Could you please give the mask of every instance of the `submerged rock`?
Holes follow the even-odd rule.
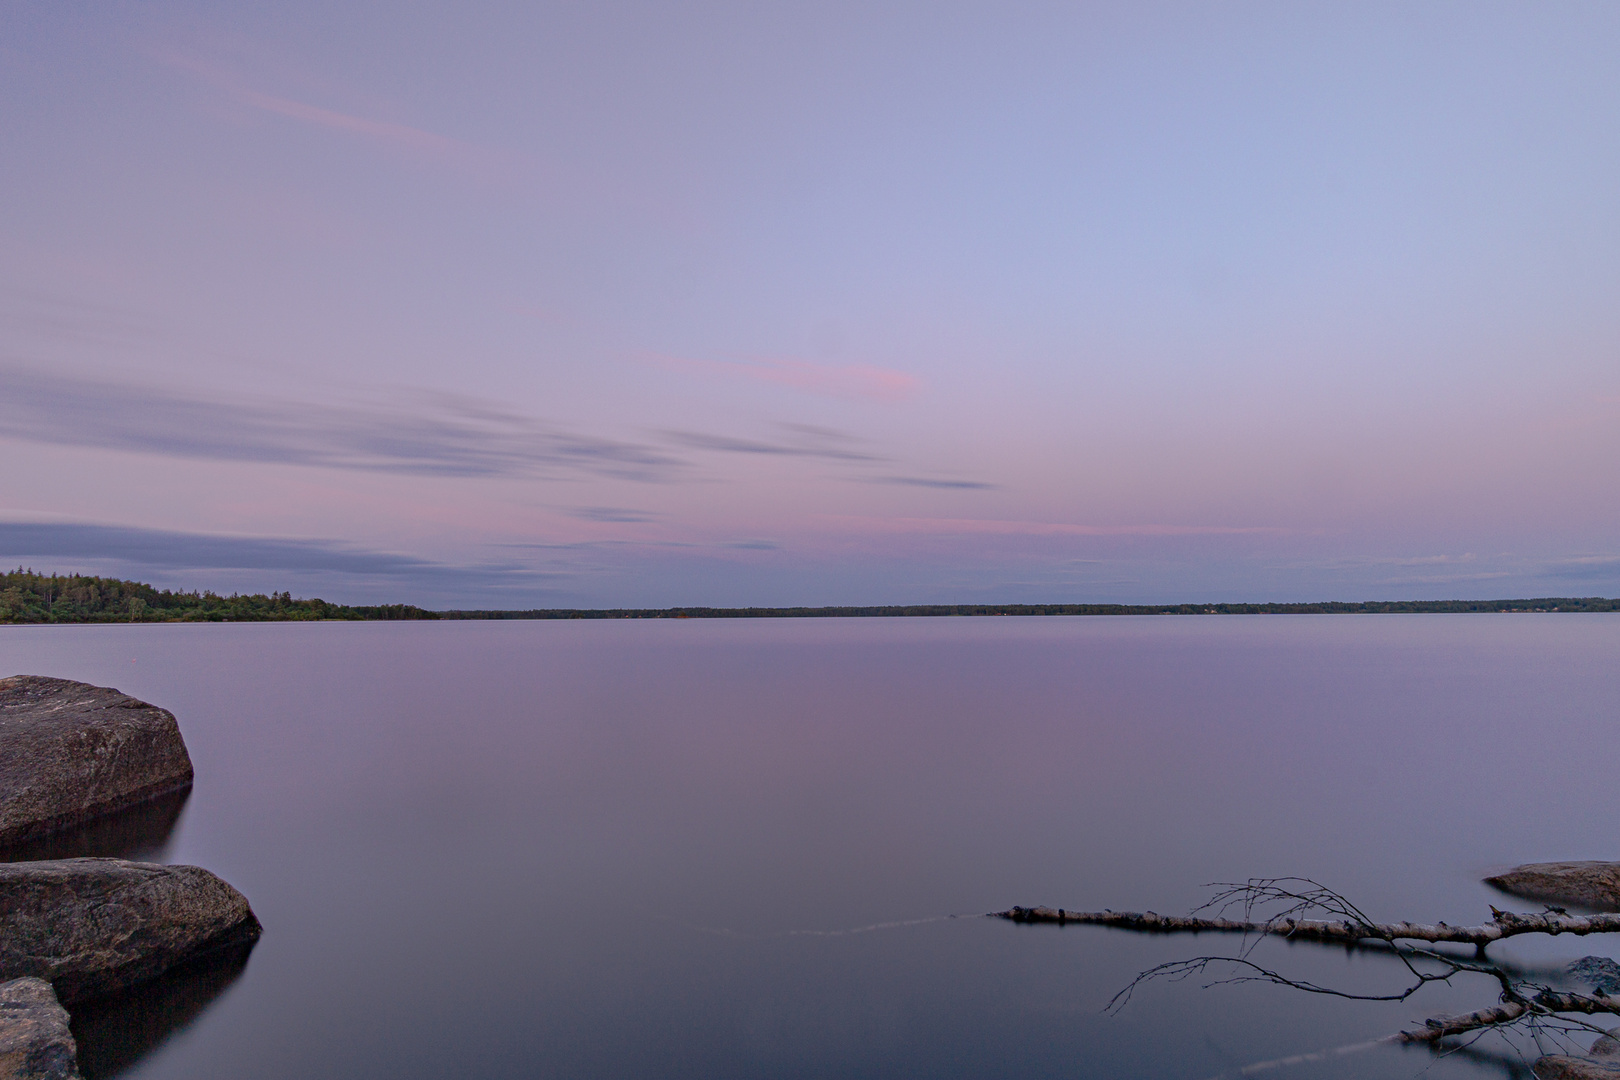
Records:
[[[49,980],[65,1002],[112,992],[155,976],[194,957],[256,940],[263,932],[246,899],[227,883],[200,867],[145,864],[112,859],[75,859],[0,865],[0,980],[32,975]]]
[[[0,846],[11,845],[74,826],[191,785],[193,767],[173,714],[110,688],[36,675],[0,679]]]
[[[1594,1043],[1587,1056],[1557,1055],[1539,1058],[1533,1065],[1533,1071],[1538,1080],[1615,1080],[1620,1077],[1620,1041],[1615,1037],[1620,1028],[1602,1036]]]
[[[80,1080],[76,1064],[76,1046],[69,1028],[69,1016],[59,1003],[49,983],[37,978],[27,977],[0,983],[0,1080]]]
[[[1526,864],[1485,879],[1485,883],[1511,895],[1542,902],[1571,904],[1600,911],[1620,911],[1620,863],[1599,861],[1576,861]]]
[[[1608,957],[1588,956],[1574,962],[1566,969],[1569,975],[1595,990],[1600,990],[1607,994],[1620,993],[1620,964]]]
[[[1620,1033],[1620,1029],[1613,1029],[1596,1040],[1589,1052],[1589,1056],[1600,1059],[1620,1061],[1620,1040],[1616,1036]]]
[[[1534,1062],[1532,1069],[1537,1080],[1620,1080],[1620,1061],[1589,1057],[1554,1055],[1541,1057]]]

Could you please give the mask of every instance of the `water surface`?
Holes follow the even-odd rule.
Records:
[[[1213,938],[1147,938],[1092,928],[1023,927],[975,916],[1015,904],[1185,912],[1207,896],[1204,883],[1278,874],[1310,875],[1347,893],[1374,917],[1478,922],[1489,914],[1482,874],[1519,861],[1618,857],[1614,771],[1620,759],[1620,617],[1608,615],[1367,615],[36,627],[0,628],[0,672],[58,675],[116,687],[176,712],[198,771],[189,801],[97,838],[64,839],[64,854],[110,849],[211,868],[248,894],[266,929],[251,957],[192,972],[76,1018],[91,1075],[163,1080],[310,1077],[1206,1077],[1240,1065],[1375,1038],[1436,1012],[1479,1008],[1495,994],[1468,980],[1401,1004],[1351,1003],[1262,986],[1150,985],[1117,1017],[1100,1009],[1140,968],[1231,945]],[[1272,1074],[1293,1077],[1509,1076],[1514,1061],[1388,1049]],[[1301,976],[1357,990],[1397,985],[1398,972],[1382,958],[1276,943],[1267,958]],[[1501,954],[1547,966],[1613,945],[1594,940],[1514,945]]]

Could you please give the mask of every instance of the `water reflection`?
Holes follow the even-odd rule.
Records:
[[[92,1075],[134,1080],[380,1080],[773,1076],[1186,1080],[1381,1038],[1436,1014],[1474,1011],[1500,993],[1487,975],[1431,986],[1409,1002],[1350,1001],[1257,984],[1152,983],[1116,1016],[1102,1007],[1141,970],[1236,944],[1069,927],[1052,933],[982,918],[919,920],[1025,904],[1186,912],[1209,897],[1203,883],[1294,873],[1328,883],[1376,919],[1481,923],[1498,897],[1479,882],[1495,868],[1536,861],[1613,858],[1612,764],[1620,755],[1620,615],[1083,620],[788,620],[57,627],[0,635],[2,665],[120,686],[177,713],[198,771],[198,789],[162,858],[208,867],[243,891],[271,933],[241,978],[194,1019],[147,987],[125,1008],[79,1018]],[[1524,1074],[1510,1048],[1491,1036],[1492,1058],[1388,1046],[1291,1065],[1287,1080],[1487,1080]],[[1387,994],[1405,971],[1390,957],[1266,941],[1254,957],[1294,978],[1359,994]],[[1555,973],[1598,942],[1513,940],[1491,950],[1496,962]]]
[[[247,944],[202,957],[123,992],[75,1004],[71,1011],[71,1029],[77,1043],[80,1068],[85,1080],[108,1080],[126,1073],[157,1047],[192,1023],[243,974],[253,945]]]
[[[125,1074],[176,1033],[190,1025],[242,975],[252,948],[251,942],[201,957],[126,991],[73,1005],[70,1022],[78,1047],[80,1068],[85,1080],[100,1080]],[[168,862],[172,840],[192,792],[190,786],[72,829],[0,849],[0,861],[21,862],[89,857],[111,857],[143,862]]]
[[[167,862],[171,839],[191,793],[188,787],[66,831],[52,834],[9,847],[0,848],[0,862],[17,862],[90,857],[111,857],[143,862]]]
[[[1533,1051],[1528,1055],[1508,1050],[1485,1048],[1472,1045],[1441,1048],[1428,1048],[1418,1051],[1434,1057],[1454,1058],[1471,1062],[1479,1066],[1486,1075],[1496,1074],[1508,1080],[1536,1080],[1533,1070],[1533,1063],[1538,1054]],[[1548,1053],[1573,1052],[1566,1048],[1548,1046]]]

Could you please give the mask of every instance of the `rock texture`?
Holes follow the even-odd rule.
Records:
[[[173,714],[109,688],[37,675],[0,679],[0,846],[10,845],[74,826],[192,784],[193,768]]]
[[[1605,912],[1620,911],[1620,863],[1596,861],[1579,861],[1526,864],[1485,880],[1487,884],[1511,895],[1546,903],[1569,904]]]
[[[1620,1043],[1612,1032],[1599,1038],[1593,1045],[1587,1056],[1572,1056],[1556,1055],[1539,1058],[1533,1065],[1534,1075],[1541,1080],[1620,1080]]]
[[[69,1028],[69,1017],[58,1001],[49,983],[37,978],[21,978],[0,984],[0,1080],[80,1080],[76,1064],[76,1046]]]
[[[1568,966],[1566,970],[1570,976],[1591,988],[1612,995],[1620,992],[1620,964],[1608,957],[1586,956]]]
[[[262,931],[246,899],[227,883],[202,868],[135,863],[112,859],[75,859],[0,865],[0,979],[35,976],[49,980],[62,1000],[69,1002],[115,991],[155,976],[194,957],[256,940]]]
[[[1542,1057],[1536,1060],[1533,1066],[1534,1076],[1541,1080],[1620,1080],[1620,1060],[1556,1055]]]

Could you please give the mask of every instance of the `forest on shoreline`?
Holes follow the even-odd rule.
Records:
[[[438,614],[409,605],[350,606],[334,604],[318,599],[293,599],[289,593],[221,595],[211,592],[161,590],[145,583],[85,575],[42,574],[20,568],[0,576],[0,623],[200,622],[435,619]]]
[[[981,616],[1081,616],[1126,615],[1604,612],[1620,610],[1620,599],[1586,598],[1142,605],[1105,604],[907,605],[802,607],[473,610],[434,611],[407,604],[344,606],[319,599],[294,599],[289,593],[220,595],[209,591],[173,591],[138,582],[76,574],[43,574],[20,568],[0,575],[0,623],[25,624],[54,623],[300,621],[625,619],[632,618],[811,618]]]

